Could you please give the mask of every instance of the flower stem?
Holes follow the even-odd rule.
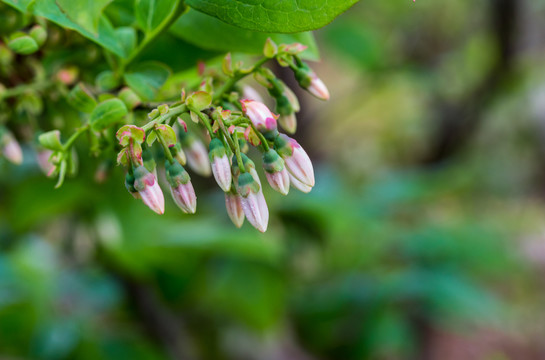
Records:
[[[165,114],[159,116],[142,127],[144,131],[148,131],[152,129],[153,129],[156,124],[160,124],[169,119],[173,117],[181,114],[188,111],[186,104],[181,104],[176,106],[169,108],[169,111]]]
[[[254,124],[250,121],[250,126],[251,126],[253,130],[261,141],[262,144],[265,150],[265,151],[269,151],[269,147],[267,139],[264,137],[262,133],[258,131]]]
[[[187,8],[183,0],[178,0],[175,5],[173,9],[165,19],[154,29],[150,32],[146,34],[144,38],[136,48],[132,52],[127,58],[122,60],[120,65],[117,71],[118,75],[122,75],[128,65],[132,63],[139,54],[165,30],[169,28]]]
[[[234,142],[234,147],[235,153],[237,160],[238,165],[241,172],[245,174],[246,170],[243,163],[241,155],[240,144],[239,146],[237,131],[235,130],[233,135],[234,135],[235,138],[233,142]]]
[[[66,151],[70,149],[73,144],[81,134],[85,133],[90,128],[88,123],[82,127],[77,129],[75,133],[73,134],[72,135],[63,146],[63,150]]]
[[[207,129],[210,135],[210,137],[213,137],[214,134],[210,124],[209,119],[206,115],[199,111],[193,110],[195,109],[190,109],[191,111],[197,115],[203,124]]]
[[[162,145],[165,156],[170,163],[173,164],[174,162],[174,160],[170,151],[170,149],[166,143],[166,142],[160,133],[156,128],[154,128],[157,138],[161,144]]]
[[[253,66],[248,72],[237,71],[232,77],[228,79],[218,91],[214,94],[213,98],[213,102],[218,100],[225,94],[232,89],[235,84],[242,79],[258,70],[258,69],[270,59],[268,58],[263,58],[256,62]]]
[[[51,81],[41,81],[39,82],[19,85],[15,87],[6,89],[4,91],[0,91],[0,100],[18,96],[30,91],[38,91],[43,90],[55,84],[55,82]]]

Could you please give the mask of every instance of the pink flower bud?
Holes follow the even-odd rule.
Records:
[[[225,193],[225,201],[227,212],[229,217],[236,227],[240,228],[244,221],[245,217],[244,212],[242,208],[241,199],[239,195],[231,193]]]
[[[275,148],[284,160],[286,167],[291,175],[300,182],[308,186],[313,187],[315,184],[314,172],[311,160],[302,147],[297,142],[297,141],[281,133],[275,140]]]
[[[139,166],[134,171],[135,182],[134,183],[134,188],[138,191],[143,202],[152,210],[159,214],[164,214],[164,197],[161,189],[158,184],[156,177],[143,166]]]
[[[170,186],[172,197],[179,208],[186,213],[192,214],[196,212],[196,196],[188,172],[178,162],[174,161],[172,164],[168,162],[165,164],[166,178]]]
[[[185,184],[179,184],[177,188],[171,187],[171,193],[172,197],[179,208],[186,213],[193,214],[196,212],[196,207],[197,205],[196,200],[196,196],[191,182],[190,181]]]
[[[22,150],[19,144],[10,132],[5,132],[2,139],[2,150],[3,154],[6,159],[14,164],[19,165],[23,162],[23,155]]]
[[[36,160],[38,165],[42,171],[42,172],[48,176],[49,176],[54,172],[55,168],[55,167],[49,160],[51,156],[53,153],[53,151],[46,149],[44,150],[40,150],[36,152]]]
[[[262,97],[256,89],[248,85],[244,85],[242,91],[242,98],[252,100],[263,103],[264,101]]]
[[[216,181],[222,190],[225,192],[229,191],[232,183],[232,178],[229,160],[226,154],[220,158],[218,157],[215,158],[212,164],[212,170]]]
[[[310,85],[307,89],[312,95],[319,99],[325,100],[329,100],[330,96],[329,92],[326,86],[320,78],[313,72],[311,74],[311,78]]]
[[[291,174],[289,174],[290,185],[300,191],[304,193],[309,193],[312,189],[312,187],[305,184],[301,182],[297,179]]]
[[[252,100],[241,100],[242,107],[245,114],[250,120],[253,124],[260,132],[267,131],[275,130],[277,127],[276,120],[277,116],[272,113],[267,107],[267,106],[260,102]]]
[[[267,228],[269,217],[268,209],[261,187],[250,173],[244,173],[239,175],[237,191],[241,198],[240,200],[244,214],[250,223],[257,229],[262,232],[265,232]]]
[[[212,167],[212,171],[215,179],[221,189],[225,192],[229,191],[231,186],[232,180],[231,168],[230,163],[223,144],[220,139],[214,138],[210,143],[209,147],[210,149],[209,156]]]
[[[263,166],[268,181],[270,185],[274,190],[279,192],[284,195],[287,195],[289,191],[289,176],[284,161],[275,150],[270,149],[263,154]]]
[[[195,140],[191,142],[187,148],[185,148],[186,152],[187,162],[190,168],[198,174],[202,176],[210,176],[211,172],[210,164],[208,160],[208,153],[203,143],[199,140],[195,139]]]
[[[272,173],[265,172],[266,177],[270,186],[276,191],[283,195],[287,195],[289,191],[290,183],[289,173],[285,167],[281,171]]]

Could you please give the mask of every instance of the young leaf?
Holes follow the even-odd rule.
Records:
[[[19,54],[26,55],[36,52],[39,48],[37,42],[31,37],[27,35],[22,35],[11,39],[8,43],[8,47],[15,52]]]
[[[129,70],[124,76],[125,81],[130,88],[139,96],[144,100],[152,100],[159,89],[165,82],[168,78],[170,74],[170,70],[164,65],[158,62],[145,62],[137,65]]]
[[[136,30],[131,27],[118,27],[115,31],[120,43],[123,48],[125,56],[129,56],[136,47],[137,43],[137,37]]]
[[[66,16],[75,23],[79,25],[84,29],[94,34],[97,34],[99,21],[103,11],[106,6],[114,0],[80,0],[76,1],[72,0],[56,0],[56,2],[59,7]]]
[[[264,44],[269,37],[277,44],[290,44],[296,42],[308,46],[307,50],[301,54],[301,57],[310,60],[318,60],[319,56],[317,47],[315,43],[313,35],[309,32],[298,33],[294,34],[275,34],[243,29],[232,25],[227,24],[213,17],[191,9],[187,13],[180,17],[170,28],[170,32],[179,38],[199,47],[204,49],[225,52],[242,52],[252,54],[262,54]]]
[[[172,127],[168,125],[164,124],[160,125],[158,125],[155,130],[159,133],[164,140],[168,147],[171,147],[175,145],[177,141],[176,136],[176,134]]]
[[[314,30],[326,25],[357,2],[359,0],[330,0],[326,1],[308,0],[235,0],[187,0],[186,2],[190,7],[217,18],[229,24],[249,30],[282,33],[290,33]]]
[[[209,107],[212,101],[212,96],[208,93],[204,91],[199,91],[192,94],[187,98],[186,103],[191,110],[200,111],[205,109]]]
[[[90,120],[91,128],[96,131],[100,131],[114,124],[119,121],[128,113],[127,109],[125,105],[121,100],[117,99],[111,99],[103,102],[98,105],[92,112]]]
[[[116,132],[116,137],[119,141],[120,145],[125,146],[129,144],[130,139],[133,139],[137,143],[141,144],[145,138],[145,133],[143,129],[134,125],[124,125]]]
[[[45,148],[51,150],[57,151],[62,150],[62,144],[60,140],[60,131],[58,130],[53,130],[39,135],[38,140],[40,144],[41,145]]]

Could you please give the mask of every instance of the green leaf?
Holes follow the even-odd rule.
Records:
[[[253,54],[262,54],[264,45],[267,39],[270,38],[277,44],[289,44],[297,42],[307,46],[309,48],[300,55],[307,60],[319,60],[318,50],[312,34],[307,32],[292,34],[277,34],[267,33],[242,29],[232,25],[227,24],[213,17],[194,10],[190,10],[178,19],[170,29],[170,32],[176,36],[192,44],[204,49],[225,52],[232,51]]]
[[[37,43],[31,36],[25,35],[21,35],[11,39],[8,43],[8,47],[15,52],[19,54],[26,55],[36,52],[39,48]]]
[[[121,100],[117,99],[111,99],[103,102],[98,105],[92,112],[90,120],[91,128],[96,131],[100,131],[114,124],[119,121],[128,113],[127,109],[125,105]]]
[[[140,28],[146,33],[153,31],[156,27],[160,25],[165,18],[170,14],[177,2],[176,0],[135,0],[135,14],[137,22]]]
[[[84,29],[97,35],[99,20],[105,7],[114,0],[80,0],[76,1],[72,0],[56,0],[56,2],[59,7],[66,16],[75,23],[79,25]]]
[[[39,135],[38,140],[39,142],[44,148],[52,150],[62,150],[62,144],[60,140],[60,131],[58,130],[53,130]]]
[[[115,30],[117,36],[126,56],[130,55],[136,47],[137,43],[137,37],[136,30],[131,27],[120,27]]]
[[[186,0],[187,5],[202,12],[215,17],[229,24],[242,28],[257,31],[284,33],[293,33],[318,29],[328,24],[336,17],[356,3],[359,0],[262,0],[258,1],[254,0]]]
[[[62,11],[54,0],[41,0],[37,1],[17,0],[1,0],[5,3],[23,12],[28,12],[37,16],[43,17],[65,28],[71,29],[77,32],[106,49],[121,57],[125,57],[123,48],[119,42],[114,29],[105,15],[99,18],[96,32],[90,31],[85,28],[71,19]],[[72,1],[77,4],[80,1]]]
[[[98,74],[96,78],[96,85],[102,90],[103,90],[107,91],[112,90],[119,86],[119,80],[115,74],[111,71],[109,69]]]
[[[148,62],[139,64],[128,70],[128,71],[124,76],[125,81],[130,88],[140,97],[145,100],[152,100],[155,96],[157,92],[166,81],[170,74],[170,70],[165,65],[158,62]]]
[[[70,105],[79,111],[88,113],[92,112],[96,105],[96,101],[92,95],[83,83],[78,83],[70,92],[68,95],[67,100]]]

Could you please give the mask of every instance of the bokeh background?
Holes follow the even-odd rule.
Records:
[[[198,215],[186,216],[167,200],[166,215],[159,217],[125,192],[122,169],[115,168],[104,183],[94,181],[98,160],[87,156],[85,144],[79,150],[80,173],[58,190],[53,189],[54,181],[45,179],[32,156],[31,145],[25,147],[26,160],[21,167],[0,162],[0,359],[135,359],[337,360],[392,359],[492,360],[545,358],[545,59],[545,0],[441,0],[393,1],[365,0],[316,33],[322,60],[312,65],[330,88],[331,100],[325,104],[296,89],[302,104],[296,137],[314,159],[317,185],[309,195],[292,190],[287,198],[271,191],[265,193],[271,212],[269,231],[262,235],[247,224],[238,231],[225,214],[223,195],[211,180],[192,175],[198,196]],[[187,60],[215,55],[191,49]],[[20,106],[20,117],[32,117],[31,107]],[[277,68],[286,83],[294,85],[292,75]]]

